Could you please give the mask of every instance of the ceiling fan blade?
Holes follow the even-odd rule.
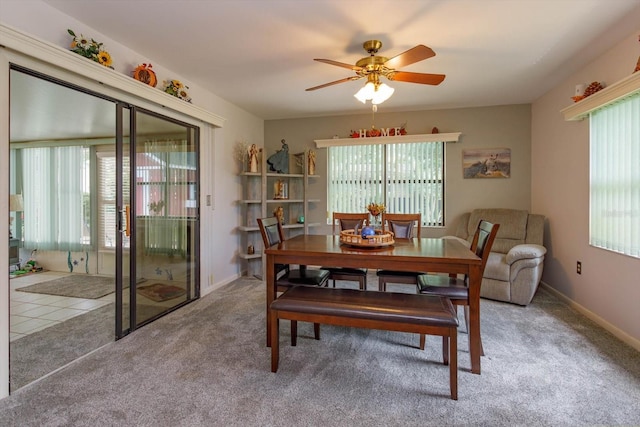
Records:
[[[361,78],[361,76],[352,76],[335,81],[327,83],[317,86],[305,89],[307,90],[305,91],[311,91],[319,89],[337,84],[350,81],[353,81]]]
[[[389,74],[388,76],[389,80],[396,81],[434,85],[438,85],[445,79],[446,75],[442,74],[431,74],[417,73],[397,71]]]
[[[430,48],[423,45],[418,45],[390,59],[385,62],[385,66],[392,69],[396,69],[401,68],[406,66],[432,57],[436,55],[434,51]]]
[[[331,65],[333,65],[349,69],[354,71],[358,71],[362,70],[362,67],[361,67],[351,64],[344,63],[327,59],[313,59],[316,61],[325,63]]]

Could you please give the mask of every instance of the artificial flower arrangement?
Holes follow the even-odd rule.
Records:
[[[71,51],[80,55],[86,58],[88,58],[105,66],[113,69],[112,65],[113,61],[111,55],[104,49],[103,44],[98,42],[93,39],[88,39],[82,35],[78,36],[70,29],[68,29],[68,33],[73,37],[70,48]]]
[[[384,212],[385,212],[385,205],[381,203],[380,204],[371,202],[373,203],[368,204],[366,208],[371,215],[375,217],[377,217]]]
[[[188,89],[188,87],[178,80],[174,79],[169,80],[165,80],[163,83],[164,87],[163,90],[167,93],[178,98],[191,103],[191,99],[185,89]]]

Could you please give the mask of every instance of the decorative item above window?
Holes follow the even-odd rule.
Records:
[[[152,87],[156,87],[157,83],[156,73],[152,69],[152,64],[143,63],[139,65],[134,69],[133,74],[133,78],[146,84]]]
[[[365,129],[351,130],[350,135],[351,138],[363,138],[374,137],[393,136],[406,135],[407,133],[405,128],[406,124],[404,124],[399,127],[389,128],[385,128],[377,129],[373,126],[370,130]]]
[[[104,49],[103,44],[98,42],[93,39],[88,39],[82,35],[78,36],[70,29],[67,29],[68,33],[73,37],[70,48],[71,51],[101,64],[105,66],[113,69],[112,65],[113,61],[109,53]]]
[[[640,91],[640,73],[634,73],[621,80],[597,92],[592,95],[561,110],[566,121],[582,120],[588,116],[590,112],[615,102],[616,101]]]
[[[164,86],[163,90],[167,93],[185,101],[190,102],[192,101],[185,89],[188,89],[188,87],[178,80],[174,79],[166,80],[163,82]]]

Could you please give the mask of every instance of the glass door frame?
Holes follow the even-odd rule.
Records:
[[[118,103],[117,107],[116,128],[116,211],[119,216],[116,251],[116,339],[120,339],[140,327],[152,322],[157,319],[192,302],[200,297],[200,166],[199,147],[200,127],[171,118],[147,109],[128,104]],[[187,279],[186,300],[138,324],[137,319],[137,255],[137,221],[133,220],[137,215],[136,201],[137,197],[136,175],[137,171],[136,159],[137,149],[137,120],[138,112],[152,117],[182,126],[187,130],[187,144],[192,144],[196,155],[195,192],[196,207],[194,225],[195,229],[192,233],[194,253],[187,256],[195,265],[192,278],[189,268],[187,270]],[[124,279],[125,251],[122,235],[128,227],[130,233],[129,244],[129,312],[124,314]],[[124,160],[128,155],[129,161],[129,205],[128,210],[123,198],[124,192]],[[125,115],[128,110],[129,135],[128,150],[125,150]],[[128,328],[124,324],[124,317],[127,313],[129,317]],[[194,279],[193,294],[190,284]]]

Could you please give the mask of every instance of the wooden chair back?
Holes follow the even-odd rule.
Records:
[[[389,231],[393,232],[396,238],[406,238],[406,239],[414,237],[421,238],[421,213],[382,213],[382,225],[383,231],[386,231],[386,227],[388,227]]]
[[[470,249],[479,257],[482,259],[481,268],[482,275],[484,272],[488,257],[499,229],[499,224],[494,224],[484,220],[480,220],[472,241]]]
[[[267,218],[258,218],[257,220],[261,233],[265,249],[268,248],[285,240],[284,235],[283,229],[281,224],[277,217],[269,217]]]
[[[350,229],[359,230],[365,226],[369,224],[369,212],[359,213],[347,213],[333,212],[332,230],[332,234],[335,235],[337,231],[341,231]],[[336,225],[337,223],[340,229],[336,230]]]

